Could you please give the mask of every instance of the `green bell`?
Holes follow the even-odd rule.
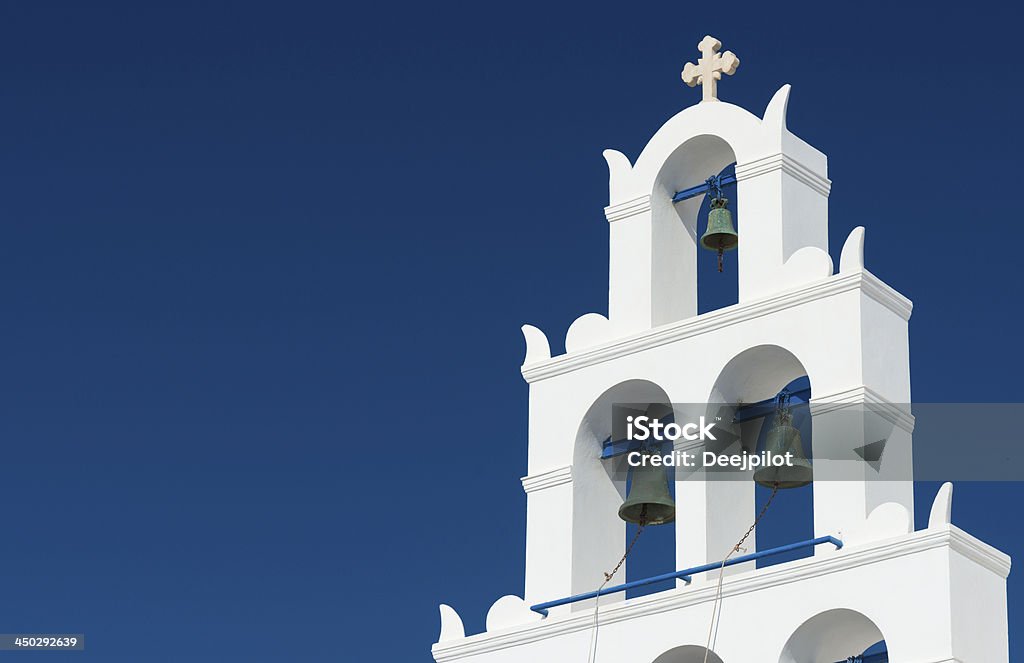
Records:
[[[723,272],[722,258],[723,252],[737,248],[738,244],[738,234],[733,225],[731,213],[727,207],[728,199],[721,197],[714,197],[711,202],[711,207],[708,217],[707,228],[700,241],[702,246],[707,249],[717,251],[718,257],[718,271]]]
[[[811,483],[813,478],[812,466],[804,454],[799,430],[791,426],[789,412],[779,412],[766,437],[765,451],[772,456],[783,456],[787,453],[792,453],[792,465],[773,466],[767,465],[758,468],[754,474],[754,482],[771,489],[776,486],[781,489],[802,487]]]
[[[633,467],[629,494],[617,513],[623,521],[643,525],[658,525],[672,522],[675,518],[675,505],[669,490],[668,479],[665,467],[656,467],[646,463]],[[645,454],[645,459],[650,457]]]

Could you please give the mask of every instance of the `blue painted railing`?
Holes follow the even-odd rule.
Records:
[[[824,536],[732,558],[727,561],[723,565],[722,561],[711,563],[674,572],[663,574],[569,597],[552,601],[541,603],[531,606],[531,610],[546,616],[550,608],[569,604],[660,582],[675,579],[682,579],[687,583],[691,583],[692,575],[780,554],[794,550],[829,543],[840,549],[843,545],[842,541],[832,536]]]

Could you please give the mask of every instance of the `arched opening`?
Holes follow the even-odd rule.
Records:
[[[706,658],[707,663],[723,663],[722,659],[712,651],[708,651],[705,647],[696,645],[686,645],[671,649],[658,656],[652,663],[704,663]]]
[[[617,512],[626,497],[629,478],[624,455],[607,457],[606,447],[625,439],[625,417],[654,405],[661,412],[671,412],[669,398],[665,391],[652,382],[637,379],[623,382],[608,389],[590,406],[579,427],[575,444],[573,464],[573,533],[572,593],[576,594],[595,590],[604,582],[604,572],[610,572],[621,558],[636,529],[633,525],[628,528]],[[674,529],[670,524],[646,528],[626,563],[612,581],[612,585],[673,570],[675,541]],[[621,601],[626,597],[621,593],[600,598],[602,603]],[[593,608],[592,600],[573,603],[573,610]]]
[[[779,658],[779,663],[830,663],[847,661],[852,657],[867,655],[880,663],[887,660],[884,636],[876,624],[864,614],[854,610],[842,608],[823,612],[807,620],[790,636]]]
[[[723,427],[731,432],[735,441],[720,453],[760,452],[765,450],[768,433],[774,426],[780,392],[788,395],[787,411],[792,415],[792,426],[798,430],[801,446],[807,458],[811,459],[811,423],[807,405],[811,395],[811,385],[802,362],[787,349],[774,345],[762,345],[744,351],[728,362],[719,375],[709,400],[709,412],[726,413],[733,425]],[[712,479],[708,484],[709,523],[727,523],[712,533],[709,524],[708,557],[715,561],[728,552],[770,498],[771,503],[751,536],[745,543],[746,552],[761,551],[813,538],[813,485],[779,489],[773,498],[771,488],[755,483],[755,469],[741,473],[734,471],[717,475],[709,474]],[[813,551],[801,549],[757,560],[756,567],[762,567],[808,556]],[[751,563],[734,566],[734,573],[750,569]]]
[[[697,313],[702,314],[738,303],[739,269],[736,250],[725,252],[723,256],[723,272],[718,272],[718,254],[701,246],[699,241],[707,227],[713,197],[710,193],[702,196],[702,201],[696,214],[696,228],[698,240],[697,261]],[[739,232],[739,203],[737,187],[726,185],[722,191],[735,229]],[[708,173],[708,176],[716,175],[720,178],[728,178],[736,175],[734,163],[715,173]]]
[[[641,533],[637,524],[626,523],[626,545],[636,541],[629,554],[624,574],[616,577],[614,583],[627,582],[649,578],[675,570],[675,538],[676,530],[673,522],[655,526],[646,526]],[[673,580],[667,580],[626,590],[626,598],[651,594],[675,587],[677,583]],[[646,409],[655,411],[663,422],[672,422],[674,419],[671,405],[660,403]],[[660,473],[663,477],[671,496],[675,500],[675,472],[667,468],[661,468]],[[655,445],[660,453],[669,453],[672,449],[672,443]],[[626,494],[631,496],[635,485],[631,476]]]
[[[757,529],[757,550],[766,550],[814,538],[813,505],[813,484],[799,488],[779,490],[773,499],[771,488],[756,483],[755,492],[755,503],[761,505],[772,499],[772,503]],[[799,432],[802,449],[807,459],[813,463],[812,444],[812,429],[809,405],[810,395],[810,380],[804,376],[787,383],[782,390],[791,395],[800,394],[791,401],[792,424]],[[757,567],[761,568],[813,555],[812,549],[797,549],[757,560]],[[770,416],[761,420],[761,430],[758,441],[758,451],[764,450],[767,434],[773,423]]]
[[[857,656],[860,659],[858,663],[889,663],[888,650],[884,640],[876,643]]]
[[[708,303],[735,303],[738,298],[738,264],[735,251],[729,252],[730,271],[717,274],[717,265],[711,268],[714,273],[699,268],[707,257],[698,254],[712,254],[716,265],[718,256],[701,248],[699,240],[707,219],[708,195],[698,195],[679,202],[672,202],[676,193],[703,184],[707,178],[723,172],[737,161],[735,152],[728,142],[717,136],[705,134],[693,137],[678,146],[663,162],[655,178],[651,194],[652,234],[651,240],[654,281],[667,289],[654,296],[652,322],[655,326],[694,316],[698,311],[698,291],[703,276],[709,283]],[[736,187],[725,187],[731,210],[735,212]]]

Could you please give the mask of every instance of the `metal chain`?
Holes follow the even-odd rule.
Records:
[[[626,549],[622,557],[611,572],[603,572],[605,579],[598,589],[594,600],[595,602],[593,620],[593,628],[591,634],[591,639],[588,651],[588,663],[593,663],[596,657],[596,645],[597,633],[599,625],[599,603],[601,592],[623,565],[647,524],[647,505],[642,507],[637,530],[632,540]]]
[[[633,538],[629,545],[626,549],[624,554],[617,564],[611,572],[604,572],[605,580],[605,585],[610,581],[623,565],[646,525],[646,522],[641,521]],[[603,590],[604,585],[602,585]]]
[[[779,482],[773,482],[773,487],[771,495],[750,527],[733,549],[733,552],[738,552],[744,542],[756,528],[758,524],[765,514],[769,506],[779,490]]]
[[[711,623],[710,624],[707,644],[705,651],[704,663],[708,663],[708,658],[712,644],[712,637],[716,630],[716,623],[721,599],[724,570],[727,562],[734,553],[739,552],[743,544],[750,535],[754,531],[778,492],[779,488],[779,482],[773,482],[772,493],[751,525],[746,532],[737,543],[729,552],[723,560],[719,570],[719,575],[713,607]]]

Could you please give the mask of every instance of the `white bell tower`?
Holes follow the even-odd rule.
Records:
[[[485,633],[466,635],[456,610],[442,604],[440,637],[432,650],[436,662],[497,663],[547,662],[572,663],[834,663],[858,655],[881,640],[894,663],[1003,663],[1008,662],[1006,592],[1009,557],[950,524],[952,485],[946,483],[935,498],[928,523],[914,527],[908,326],[912,302],[864,268],[864,227],[856,228],[845,241],[836,270],[828,252],[828,180],[826,156],[790,132],[785,122],[790,86],[778,90],[761,117],[716,98],[720,76],[735,73],[740,60],[709,35],[698,44],[702,57],[682,70],[684,83],[703,86],[703,101],[674,115],[655,133],[634,164],[619,151],[608,150],[610,259],[608,316],[587,312],[567,329],[564,355],[552,357],[546,335],[534,326],[523,326],[527,348],[522,374],[530,386],[528,475],[521,480],[528,497],[525,585],[522,596],[504,595],[488,611]],[[801,376],[809,380],[814,482],[812,489],[814,538],[838,543],[808,546],[809,557],[758,569],[751,562],[726,567],[720,589],[718,571],[698,571],[677,580],[676,588],[627,600],[622,591],[600,595],[596,648],[594,600],[561,601],[596,590],[625,551],[627,526],[617,515],[626,487],[602,459],[602,443],[611,436],[613,404],[749,404],[767,400]],[[674,572],[722,562],[756,515],[754,481],[707,481],[702,474],[677,470]],[[674,203],[678,193],[695,187],[735,163],[735,196],[742,210],[738,256],[738,304],[697,316],[697,257],[702,194]],[[872,440],[880,421],[886,430],[884,455],[864,463],[863,442]],[[714,646],[707,653],[708,631],[716,605],[720,609]],[[743,546],[758,552],[755,531]]]

